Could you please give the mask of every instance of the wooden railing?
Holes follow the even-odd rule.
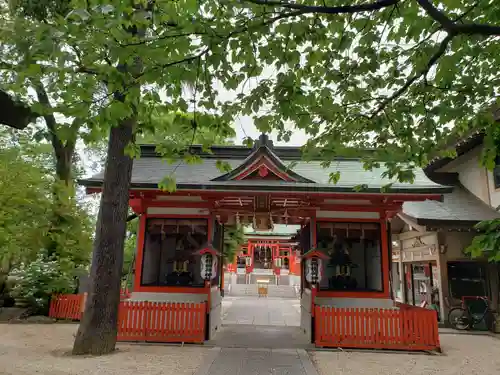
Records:
[[[118,341],[176,342],[195,343],[202,343],[205,339],[206,313],[206,303],[162,303],[139,301],[127,301],[121,300],[119,309],[118,333],[117,337]],[[58,319],[80,320],[82,315],[82,305],[84,298],[83,294],[77,295],[55,295],[51,302],[49,313],[50,317]],[[122,298],[126,295],[122,292]]]
[[[315,306],[315,345],[321,347],[363,348],[372,349],[386,349],[420,351],[435,350],[440,350],[437,319],[436,311],[421,309],[374,309],[352,308],[337,308],[322,306]]]
[[[86,298],[86,293],[82,294],[59,294],[53,296],[50,304],[49,313],[49,317],[57,319],[80,320]],[[122,301],[130,298],[130,293],[127,288],[120,291],[120,298]]]
[[[81,306],[83,298],[83,294],[64,294],[53,296],[51,301],[49,311],[49,317],[57,319],[80,320],[81,316]]]
[[[203,343],[205,339],[206,306],[205,303],[165,303],[134,301],[125,301],[120,304],[118,331],[118,341],[172,342]]]

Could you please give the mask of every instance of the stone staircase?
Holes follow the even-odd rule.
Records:
[[[230,284],[225,289],[225,293],[230,296],[258,296],[258,288],[257,284]],[[268,287],[268,296],[278,298],[298,298],[298,292],[296,286],[284,285],[274,285],[270,284]]]

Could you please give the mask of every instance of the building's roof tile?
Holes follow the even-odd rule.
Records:
[[[187,164],[182,161],[170,164],[160,158],[144,157],[134,160],[132,175],[132,187],[137,186],[151,185],[155,187],[166,176],[173,175],[179,188],[185,185],[208,185],[216,187],[231,186],[255,186],[282,187],[291,186],[314,189],[329,188],[351,188],[355,186],[364,184],[369,189],[379,189],[391,182],[388,178],[383,178],[382,173],[386,170],[382,167],[369,171],[365,170],[360,160],[344,159],[332,162],[329,168],[323,168],[320,161],[312,161],[308,162],[302,161],[294,162],[293,171],[315,183],[308,183],[261,180],[227,181],[211,181],[223,173],[216,167],[217,160],[227,162],[233,168],[238,167],[245,159],[203,159],[203,163],[197,164]],[[420,190],[427,190],[438,193],[445,192],[447,188],[430,180],[422,170],[416,170],[415,180],[413,184],[396,182],[392,185],[392,189],[405,190],[409,192]],[[80,182],[84,185],[89,186],[100,185],[104,176],[102,172]],[[336,185],[329,182],[330,173],[340,172],[340,179]]]
[[[460,186],[455,186],[452,193],[445,194],[442,202],[437,201],[411,202],[405,202],[403,205],[403,214],[418,220],[419,222],[430,221],[461,221],[476,222],[493,219],[500,218],[500,213],[490,207],[464,188]]]

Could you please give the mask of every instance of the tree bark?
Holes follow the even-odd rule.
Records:
[[[78,355],[84,354],[101,355],[113,352],[116,344],[118,317],[118,310],[120,299],[120,287],[126,229],[126,221],[128,209],[131,174],[133,161],[125,152],[125,148],[133,139],[133,135],[136,118],[129,118],[122,121],[118,127],[113,127],[110,132],[103,187],[94,245],[90,287],[84,314],[76,336],[73,348],[73,354]]]
[[[14,99],[14,98],[4,91],[0,89],[0,107],[2,110],[0,113],[0,124],[1,124],[17,129],[25,129],[30,122],[34,122],[39,115],[31,111],[29,107],[23,103]]]
[[[66,186],[71,186],[73,182],[72,170],[78,130],[78,126],[71,125],[72,131],[71,137],[65,141],[61,140],[57,132],[57,123],[54,115],[51,113],[43,115],[47,128],[49,134],[49,138],[53,148],[56,164],[56,175],[59,180],[63,181]],[[52,108],[49,97],[45,88],[41,82],[34,82],[34,84],[39,103],[48,109]]]

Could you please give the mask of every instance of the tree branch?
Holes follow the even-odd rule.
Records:
[[[458,34],[464,34],[471,35],[476,34],[488,36],[500,35],[500,26],[475,23],[458,23],[446,16],[442,11],[437,8],[428,0],[416,0],[426,13],[429,16],[442,26],[448,33],[457,35]]]
[[[201,52],[195,55],[189,56],[183,59],[174,61],[161,65],[160,65],[153,68],[151,69],[154,70],[161,69],[159,70],[165,69],[172,66],[178,65],[184,63],[186,63],[199,59],[205,55],[211,50],[207,47]],[[139,78],[148,72],[146,71],[145,71],[140,74],[135,77],[135,78]]]
[[[44,113],[43,117],[46,123],[50,136],[51,143],[55,152],[56,156],[63,151],[64,145],[57,135],[56,131],[56,127],[57,123],[53,114]],[[33,81],[33,83],[37,96],[39,103],[45,107],[50,109],[52,108],[50,102],[48,95],[43,85],[40,81]]]
[[[39,116],[32,111],[26,104],[22,102],[17,100],[6,92],[0,89],[0,108],[2,108],[2,112],[0,114],[0,123],[7,126],[18,129],[23,129],[27,127],[29,123],[35,120]]]
[[[375,11],[395,5],[401,1],[399,0],[379,0],[372,3],[337,6],[317,6],[297,4],[286,2],[270,0],[244,0],[254,4],[272,6],[298,10],[304,12],[301,14],[309,13],[332,14],[338,14],[357,13],[369,11]]]
[[[430,70],[445,53],[448,46],[451,41],[456,35],[448,34],[441,42],[437,51],[433,54],[424,68],[413,76],[409,78],[403,86],[383,101],[377,109],[371,114],[370,118],[372,119],[379,113],[385,109],[385,108],[390,102],[399,97],[416,81],[423,76],[427,75]]]
[[[380,0],[364,4],[333,6],[319,6],[291,3],[286,1],[268,0],[243,0],[249,3],[266,6],[297,10],[304,14],[310,13],[335,15],[340,14],[358,13],[370,11],[377,11],[392,6],[398,5],[401,1],[399,0]],[[476,34],[488,36],[500,35],[500,26],[476,23],[468,23],[458,22],[450,18],[443,12],[434,6],[430,0],[416,0],[419,5],[427,14],[444,28],[448,33],[457,34],[464,34],[471,35]],[[475,6],[468,10],[471,11]]]

